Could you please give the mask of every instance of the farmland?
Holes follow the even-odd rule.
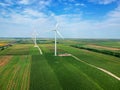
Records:
[[[29,62],[30,57],[28,56],[24,56],[25,55],[21,56],[6,56],[8,57],[4,56],[3,57],[2,55],[0,60],[2,59],[6,60],[7,59],[9,60],[6,62],[4,62],[4,65],[0,65],[0,86],[1,90],[28,90],[29,88],[29,80],[30,76],[29,72],[30,68],[30,60]]]
[[[68,53],[78,58],[82,61],[79,61],[74,58],[74,57],[70,56],[66,56],[62,57],[58,56],[54,57],[54,46],[52,38],[50,41],[46,40],[42,40],[42,41],[38,40],[39,46],[43,52],[43,55],[40,55],[38,49],[34,47],[32,46],[34,46],[29,39],[21,40],[12,46],[0,51],[0,90],[120,90],[120,80],[119,80],[100,70],[90,66],[91,65],[104,69],[110,72],[118,77],[120,77],[120,58],[114,56],[101,53],[99,53],[87,50],[73,47],[70,45],[78,45],[91,48],[95,48],[94,47],[89,45],[96,45],[95,49],[100,49],[104,50],[105,49],[110,50],[110,51],[114,49],[117,53],[119,49],[120,41],[118,40],[78,40],[68,39],[63,41],[59,40],[58,47],[58,54],[61,54]],[[87,63],[89,64],[82,63],[84,62],[80,62],[83,61]],[[8,40],[10,43],[11,41]]]

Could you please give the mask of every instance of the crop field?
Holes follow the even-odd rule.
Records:
[[[93,39],[95,40],[89,39],[87,40],[75,40],[81,44],[92,44],[100,46],[111,47],[116,48],[120,48],[120,40],[118,39],[119,40],[115,40],[111,39],[113,40],[107,39],[109,40],[105,39],[107,40],[101,40]]]
[[[7,44],[8,43],[0,42],[0,46],[3,46]]]
[[[94,48],[94,46],[89,46],[92,45],[96,45],[95,49],[105,49],[109,50],[118,49],[120,48],[119,45],[120,41],[118,40],[114,41],[114,40],[110,41],[110,40],[104,41],[104,43],[111,43],[111,46],[110,44],[106,44],[102,45],[103,41],[99,40],[98,41],[94,40],[74,40],[69,39],[64,41],[59,40],[58,47],[58,54],[64,54],[66,53],[71,55],[69,56],[54,56],[54,44],[52,41],[42,40],[42,45],[40,39],[38,44],[41,49],[44,55],[40,55],[38,48],[34,47],[34,46],[28,39],[28,42],[24,40],[24,45],[21,40],[20,43],[18,42],[13,45],[12,46],[0,51],[0,90],[120,90],[120,58],[114,56],[101,53],[99,53],[87,50],[73,47],[70,45],[81,45],[85,47]],[[108,73],[104,72],[103,69],[113,74],[113,76]],[[102,67],[102,70],[98,69]],[[119,78],[117,78],[113,77],[115,76]]]
[[[29,86],[30,74],[30,57],[28,56],[22,55],[24,56],[0,56],[0,90],[29,90]]]

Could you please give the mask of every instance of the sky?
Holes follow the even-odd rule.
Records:
[[[59,24],[58,28],[59,32],[63,35],[64,38],[97,38],[116,39],[120,39],[120,0],[0,0],[0,37],[32,37],[34,31],[36,30],[37,34],[38,33],[37,37],[46,38],[53,38],[55,33],[51,30],[54,30],[57,23]]]

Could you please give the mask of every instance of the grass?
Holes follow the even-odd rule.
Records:
[[[117,57],[120,57],[120,50],[111,50],[105,49],[101,48],[103,49],[96,47],[98,48],[86,46],[73,45],[71,46],[79,49],[82,49],[94,52],[105,54]]]
[[[106,74],[105,73],[98,70],[94,68],[90,67],[89,66],[82,63],[83,62],[75,61],[74,59],[70,59],[66,61],[69,63],[73,63],[71,64],[80,70],[88,76],[86,77],[88,77],[92,80],[90,81],[94,81],[94,83],[95,83],[101,87],[102,89],[107,90],[119,90],[120,88],[120,82],[114,78]]]
[[[71,64],[66,62],[65,59],[57,57],[55,58],[52,56],[47,55],[46,57],[49,58],[49,59],[47,59],[49,64],[50,64],[52,68],[57,76],[59,81],[60,81],[61,87],[62,85],[63,90],[80,90],[82,88],[84,90],[90,89],[91,90],[99,90],[102,88],[98,86],[100,85],[96,85],[93,81],[89,80],[89,78],[85,75],[87,74],[85,74],[77,68],[75,67]],[[68,58],[67,58],[68,60],[70,59]],[[51,58],[51,61],[50,59]]]
[[[119,81],[106,74],[105,73],[98,70],[89,66],[84,64],[77,61],[71,57],[54,57],[53,54],[50,53],[46,53],[45,56],[46,57],[49,64],[51,66],[59,80],[61,85],[63,89],[64,90],[80,90],[82,88],[84,90],[89,90],[87,89],[94,90],[102,90],[102,89],[106,90],[110,89],[108,90],[119,90],[120,84],[119,86],[120,82]],[[113,84],[110,86],[108,85]],[[105,82],[106,81],[108,82]]]
[[[37,47],[31,47],[29,53],[31,55],[40,55],[39,51]]]
[[[33,44],[16,44],[2,51],[0,51],[0,63],[4,61],[3,59],[8,57],[12,57],[7,59],[9,59],[10,60],[5,60],[5,64],[0,66],[0,90],[120,90],[120,81],[119,81],[105,73],[97,69],[76,60],[72,57],[54,57],[54,44],[45,44],[45,40],[44,43],[39,45],[43,52],[43,55],[40,55],[38,49],[34,47],[33,48]],[[97,66],[105,69],[113,73],[119,77],[120,77],[120,62],[119,58],[111,56],[85,50],[83,50],[71,47],[69,45],[82,43],[81,42],[83,41],[71,40],[67,40],[65,44],[59,44],[58,46],[58,50],[59,54],[68,52],[76,56],[82,60],[86,62]],[[93,41],[87,41],[87,42],[83,44],[90,43],[96,43],[94,42],[101,43],[96,41],[92,42]],[[28,43],[26,42],[24,41],[24,43]],[[65,42],[60,42],[63,43]]]
[[[105,47],[105,46],[93,45],[87,44],[89,45],[85,45],[82,47],[94,48],[94,49],[105,50],[115,51],[119,51],[120,49],[118,48]]]
[[[0,51],[0,55],[29,55],[29,50],[31,47],[31,45],[29,44],[17,44],[13,46],[5,49],[6,50]]]
[[[29,90],[29,85],[30,73],[29,75],[30,69],[30,57],[28,56],[13,56],[13,57],[9,62],[8,64],[2,67],[0,67],[0,89],[3,90]]]
[[[120,48],[120,41],[106,41],[108,42],[105,41],[103,42],[97,42],[94,44],[98,45],[105,46],[109,47]]]
[[[102,40],[96,39],[90,39],[86,40],[88,39],[84,40],[85,39],[81,40],[75,40],[80,43],[78,44],[85,44],[83,45],[92,44],[103,46],[116,48],[120,48],[120,40],[116,40],[106,39],[100,39]]]
[[[60,45],[59,48],[66,50],[66,52],[70,53],[76,56],[82,60],[88,62],[89,63],[105,69],[111,72],[120,77],[120,69],[119,71],[120,67],[120,59],[116,57],[108,55],[106,55],[98,53],[85,50],[75,48],[67,46]]]
[[[55,76],[54,72],[49,65],[46,60],[44,56],[34,55],[32,57],[31,72],[31,77],[30,90],[62,90],[62,89],[60,85],[58,80],[57,79],[56,74]]]

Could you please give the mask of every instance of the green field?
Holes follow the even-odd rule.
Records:
[[[0,56],[1,58],[5,60],[8,59],[8,62],[4,62],[4,64],[2,65],[0,65],[0,90],[29,90],[29,86],[30,74],[30,56],[23,55],[21,56],[6,56],[8,57],[4,56]]]
[[[103,43],[103,41],[99,40],[98,41],[94,40],[75,40],[71,39],[69,40],[59,41],[58,50],[59,54],[69,53],[70,54],[75,56],[81,60],[81,61],[76,60],[76,59],[71,56],[64,56],[62,57],[58,56],[54,57],[54,43],[52,43],[53,40],[49,41],[49,42],[46,40],[42,40],[42,44],[40,44],[41,42],[39,39],[39,47],[42,49],[43,55],[40,55],[38,49],[33,46],[35,45],[28,43],[32,41],[27,40],[25,43],[25,40],[21,40],[20,43],[18,42],[12,46],[0,51],[0,90],[120,90],[120,81],[106,73],[100,70],[90,66],[91,65],[102,68],[110,72],[118,77],[120,77],[120,58],[113,56],[95,52],[90,51],[76,48],[75,48],[70,45],[85,45],[94,44],[99,45]],[[109,45],[102,45],[105,46],[106,47],[119,48],[119,43],[117,44],[115,43],[120,41],[119,40],[115,41],[111,41],[109,40],[105,42],[108,43],[109,41]],[[19,44],[23,42],[25,44]],[[87,63],[80,62],[83,61]]]

